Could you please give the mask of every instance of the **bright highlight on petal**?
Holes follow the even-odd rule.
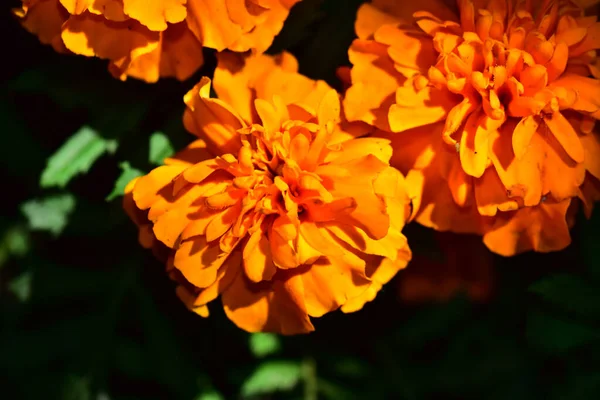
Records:
[[[585,146],[586,142],[596,143],[599,134],[594,123],[600,116],[600,75],[597,69],[600,25],[595,16],[585,16],[584,2],[495,0],[489,1],[457,0],[455,8],[438,1],[392,6],[388,0],[374,0],[360,8],[356,25],[357,39],[349,50],[350,60],[354,65],[350,73],[351,81],[344,102],[346,114],[350,120],[367,122],[383,131],[379,136],[392,140],[394,151],[393,161],[415,186],[408,191],[422,197],[414,217],[421,224],[437,229],[481,234],[491,251],[510,256],[527,250],[550,251],[562,249],[570,243],[566,215],[579,203],[573,198],[582,198],[581,189],[586,182],[594,181],[586,186],[595,187],[600,161]]]

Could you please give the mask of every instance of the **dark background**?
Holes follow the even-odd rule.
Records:
[[[2,91],[0,95],[0,319],[0,397],[7,399],[64,399],[75,400],[158,399],[208,400],[245,398],[286,399],[595,399],[600,392],[600,215],[587,222],[581,215],[573,231],[573,243],[566,251],[550,254],[528,254],[508,259],[486,255],[447,236],[435,237],[429,230],[411,225],[405,231],[417,260],[429,260],[431,280],[442,285],[449,262],[442,242],[452,240],[467,269],[492,269],[491,290],[484,300],[474,301],[461,289],[442,302],[424,292],[424,301],[405,301],[399,289],[409,270],[401,272],[363,311],[347,315],[337,311],[314,321],[316,332],[303,336],[251,335],[236,328],[224,315],[218,300],[210,305],[211,317],[205,320],[190,312],[177,299],[163,266],[138,245],[136,229],[121,210],[120,198],[106,201],[122,171],[121,162],[144,173],[152,169],[150,136],[162,131],[176,150],[193,139],[181,126],[182,96],[204,74],[211,75],[215,55],[206,50],[206,67],[187,82],[164,80],[153,86],[133,80],[122,83],[109,76],[105,61],[57,54],[21,28],[8,10],[21,2],[10,0],[1,9]],[[294,8],[282,33],[276,38],[271,53],[287,49],[298,58],[302,72],[340,87],[334,73],[338,66],[348,64],[346,52],[353,37],[353,21],[359,1],[305,0]],[[40,183],[49,158],[85,125],[96,134],[98,143],[111,143],[97,158],[75,153],[73,163],[89,163],[89,171],[77,174],[65,172],[69,164],[56,174],[68,176],[63,184]],[[467,272],[462,280],[477,280],[477,273]],[[409,268],[420,268],[423,262],[414,262]]]

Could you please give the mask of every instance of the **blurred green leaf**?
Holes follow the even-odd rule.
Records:
[[[107,201],[110,201],[120,196],[124,195],[125,188],[129,182],[135,178],[143,175],[143,172],[137,169],[131,167],[131,165],[127,162],[123,162],[118,165],[122,171],[120,176],[118,178],[112,191],[106,198]]]
[[[530,286],[530,291],[539,294],[547,301],[563,308],[586,315],[600,315],[600,288],[597,287],[577,276],[569,274],[559,274],[542,279]]]
[[[26,302],[31,297],[32,275],[30,271],[26,271],[17,277],[11,280],[8,287],[9,287],[10,292],[14,294],[21,302]]]
[[[164,159],[172,156],[175,152],[171,143],[168,137],[164,133],[160,132],[156,132],[151,135],[150,139],[149,154],[149,159],[150,163],[157,165],[161,165],[164,163]]]
[[[201,394],[197,396],[194,400],[224,400],[224,398],[221,394],[216,391],[208,391],[206,392]]]
[[[69,376],[67,379],[63,388],[63,393],[62,400],[92,400],[92,394],[89,379],[75,376]]]
[[[40,183],[42,187],[52,187],[54,186],[63,187],[76,175],[87,172],[98,158],[107,152],[111,153],[115,151],[117,146],[117,142],[113,140],[107,140],[103,138],[93,129],[87,126],[84,126],[66,141],[49,159],[46,167],[42,174]]]
[[[269,361],[259,364],[252,374],[244,381],[241,390],[242,396],[253,396],[271,393],[278,391],[287,391],[292,389],[299,383],[301,376],[301,367],[300,363],[293,361],[287,361],[280,360],[276,361]]]
[[[41,200],[35,199],[22,204],[21,209],[22,213],[27,217],[30,230],[48,231],[55,236],[59,235],[68,223],[68,218],[75,208],[76,202],[75,197],[71,194],[66,194],[54,195]]]
[[[29,233],[23,226],[13,226],[6,231],[0,240],[0,269],[10,256],[23,257],[29,250],[30,245],[29,241],[30,241]]]
[[[600,339],[600,334],[592,328],[578,321],[574,321],[563,319],[547,314],[539,312],[533,312],[528,316],[527,331],[527,336],[529,341],[533,346],[551,353],[559,353],[568,351],[596,340]]]
[[[270,333],[254,333],[249,336],[249,341],[250,349],[255,357],[261,358],[277,352],[280,350],[281,346],[278,336],[274,334]]]

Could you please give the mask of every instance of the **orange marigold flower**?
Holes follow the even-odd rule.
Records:
[[[526,250],[549,251],[561,249],[569,244],[570,211],[582,197],[589,210],[594,194],[581,186],[589,180],[592,187],[600,177],[600,136],[594,129],[596,119],[600,118],[600,62],[596,52],[600,47],[600,24],[595,16],[586,16],[577,2],[562,0],[515,1],[499,0],[482,1],[458,0],[455,8],[442,1],[408,2],[376,0],[360,7],[356,24],[357,38],[349,51],[352,68],[344,105],[349,120],[368,122],[383,131],[379,136],[391,138],[395,150],[392,164],[406,174],[418,222],[435,229],[484,235],[484,241],[491,250],[504,255],[512,255]]]
[[[207,304],[220,295],[227,315],[238,326],[248,331],[272,331],[290,335],[314,330],[309,317],[318,317],[339,308],[346,313],[360,309],[410,260],[411,254],[401,230],[408,213],[410,203],[403,186],[403,176],[389,165],[392,149],[388,139],[355,137],[365,133],[363,124],[341,123],[339,95],[322,81],[313,81],[297,73],[297,62],[291,55],[250,57],[244,65],[239,57],[232,54],[220,54],[213,86],[219,98],[209,98],[211,81],[205,77],[184,97],[187,108],[184,117],[185,128],[201,138],[180,153],[132,184],[132,198],[135,203],[134,220],[142,230],[149,224],[156,239],[172,250],[167,267],[172,278],[179,283],[177,293],[188,307],[204,317],[208,315]],[[144,211],[144,221],[136,219]]]
[[[22,7],[14,11],[26,29],[38,36],[43,43],[52,45],[58,52],[70,52],[90,57],[96,56],[110,61],[109,70],[114,76],[124,80],[129,76],[154,83],[161,77],[174,77],[180,80],[188,79],[203,63],[202,46],[220,51],[227,49],[242,52],[250,50],[260,53],[265,51],[282,28],[292,6],[300,0],[248,0],[244,2],[232,0],[22,0]]]

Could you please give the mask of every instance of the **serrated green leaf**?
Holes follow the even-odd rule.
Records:
[[[125,188],[129,182],[139,176],[143,175],[143,172],[137,169],[131,167],[128,162],[123,162],[119,164],[120,169],[121,167],[122,172],[118,179],[116,180],[115,185],[111,193],[106,197],[106,201],[110,201],[120,196],[124,195]]]
[[[84,126],[66,141],[49,159],[46,167],[41,176],[40,183],[42,187],[63,187],[74,177],[79,174],[87,172],[95,162],[104,154],[114,152],[117,146],[117,142],[113,140],[107,140],[103,138],[93,129],[87,126]]]
[[[10,292],[14,294],[21,302],[26,302],[31,296],[32,276],[31,272],[28,271],[23,273],[17,277],[11,280],[8,286]]]
[[[563,308],[586,315],[600,315],[600,293],[599,288],[577,276],[568,274],[557,274],[543,279],[531,285],[529,290],[541,296],[547,301]]]
[[[580,322],[557,318],[551,315],[534,312],[528,317],[527,332],[527,336],[530,343],[534,346],[551,353],[561,353],[578,347],[586,344],[592,341],[600,339],[600,335],[593,329]]]
[[[149,159],[150,163],[157,165],[161,165],[164,163],[164,159],[172,156],[175,152],[171,143],[168,137],[164,133],[160,132],[156,132],[151,135],[150,139],[149,154]]]
[[[28,225],[31,230],[47,231],[51,233],[55,236],[59,235],[68,223],[68,218],[74,209],[76,204],[75,197],[71,194],[62,194],[48,197],[42,200],[35,199],[27,202],[21,205],[21,212],[28,218]]]
[[[277,335],[270,333],[254,333],[249,336],[249,344],[251,352],[257,357],[261,358],[271,354],[275,353],[280,350],[281,345],[280,344],[279,338]]]
[[[293,389],[298,383],[301,377],[301,367],[300,363],[292,361],[269,361],[260,364],[248,378],[244,382],[241,389],[242,396],[252,396],[276,392],[277,391],[287,391]]]

